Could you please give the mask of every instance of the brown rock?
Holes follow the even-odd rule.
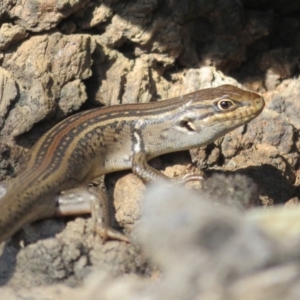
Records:
[[[107,21],[113,14],[112,8],[110,7],[98,0],[91,2],[87,5],[87,6],[80,10],[75,14],[76,18],[76,23],[80,28],[84,29],[88,29],[98,25]]]
[[[86,91],[85,90],[85,86],[80,79],[76,79],[73,81],[71,81],[67,83],[62,87],[60,97],[58,103],[58,111],[56,114],[56,118],[58,119],[62,119],[67,116],[68,116],[73,113],[78,111],[81,106],[87,99]]]
[[[279,125],[273,124],[280,130],[286,129],[287,127],[292,125],[294,127],[298,130],[300,129],[300,106],[298,101],[300,94],[300,80],[289,80],[278,87],[278,91],[274,95],[270,103],[266,108],[271,111],[276,113],[279,118],[285,121],[283,129]],[[287,140],[285,136],[291,136],[292,127],[289,130],[289,134],[281,132],[277,134],[283,137],[282,143],[290,147],[285,150],[286,154],[290,151],[293,144],[292,140]]]
[[[4,50],[8,48],[12,45],[26,38],[27,34],[25,28],[17,25],[14,26],[10,24],[7,23],[2,25],[0,29],[0,50]]]
[[[169,199],[163,193],[151,198],[152,202],[158,199],[158,203],[150,208],[155,211],[154,224],[145,229],[143,248],[152,262],[162,261],[161,276],[146,280],[141,279],[142,275],[151,275],[153,267],[145,262],[144,256],[134,246],[110,241],[103,245],[93,233],[89,219],[45,220],[26,227],[2,247],[3,251],[0,259],[0,283],[18,288],[42,284],[44,287],[18,291],[2,288],[1,297],[15,299],[68,299],[115,299],[136,297],[140,299],[177,299],[176,288],[182,299],[237,299],[241,298],[264,299],[299,299],[299,271],[297,267],[299,243],[296,206],[290,212],[273,216],[268,223],[269,231],[248,220],[247,213],[223,210],[221,203],[240,208],[240,204],[256,204],[257,197],[249,176],[258,187],[259,198],[262,204],[286,203],[289,199],[299,196],[299,166],[298,65],[300,49],[299,2],[294,0],[256,1],[176,1],[64,0],[60,1],[30,0],[2,0],[0,4],[0,48],[0,87],[0,180],[14,174],[21,153],[32,145],[44,131],[81,106],[85,109],[97,105],[156,101],[178,96],[199,89],[227,83],[246,86],[263,94],[267,102],[267,107],[259,118],[210,145],[193,151],[193,161],[199,168],[189,166],[190,160],[187,152],[166,155],[151,162],[171,177],[193,170],[208,168],[208,179],[205,183],[213,193],[209,201],[214,205],[208,208],[201,202],[206,196],[197,190],[197,199],[191,200],[189,195],[183,194],[180,204],[176,194]],[[145,186],[131,174],[123,177],[119,179],[106,182],[111,198],[115,197],[115,219],[136,244],[139,239],[132,229],[139,219],[139,206]],[[105,270],[83,284],[84,279],[95,268]],[[118,280],[106,274],[120,275],[129,272],[136,273],[135,277],[120,276]],[[279,238],[273,239],[270,234],[278,229],[277,224],[281,224]],[[76,289],[70,289],[64,284],[77,285]],[[267,220],[263,210],[260,218]],[[226,177],[219,173],[228,172]]]
[[[18,0],[15,6],[11,9],[10,13],[12,17],[17,18],[17,23],[23,27],[30,31],[36,32],[40,32],[44,30],[48,30],[55,27],[62,19],[67,17],[73,13],[80,9],[87,4],[90,0],[74,0],[70,1],[66,0],[60,1],[53,1],[33,0],[25,1]]]
[[[4,123],[5,118],[9,110],[10,105],[15,101],[18,94],[17,89],[16,83],[12,76],[9,72],[2,68],[0,68],[0,128],[2,128]]]
[[[71,98],[75,95],[81,95],[78,100],[71,100],[78,103],[74,109],[82,104],[86,99],[83,86],[76,81],[71,84],[73,89],[68,88],[67,83],[77,79],[83,80],[87,78],[91,75],[91,42],[88,36],[79,35],[63,36],[59,33],[48,36],[36,36],[26,41],[11,55],[7,55],[4,60],[4,66],[12,71],[14,78],[16,78],[20,89],[20,95],[18,101],[7,117],[2,133],[6,138],[19,135],[31,129],[34,124],[54,114],[57,108],[56,100],[63,95],[61,103]],[[73,111],[63,107],[67,114],[67,112]],[[73,107],[74,103],[68,105]],[[25,69],[24,64],[27,66]]]
[[[291,208],[292,209],[298,206],[299,205],[299,201],[298,197],[295,197],[291,199],[286,202],[284,206],[287,208]]]
[[[115,184],[113,193],[114,205],[116,212],[115,218],[120,226],[125,229],[126,232],[131,232],[133,226],[140,216],[140,203],[143,196],[143,192],[145,191],[145,186],[139,178],[132,174],[129,174],[120,178]]]

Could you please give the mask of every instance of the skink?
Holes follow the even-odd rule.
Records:
[[[198,174],[189,174],[183,178],[175,178],[169,179],[148,164],[148,160],[165,153],[180,151],[207,145],[237,127],[245,124],[260,114],[264,106],[264,99],[257,94],[229,85],[223,85],[218,87],[201,90],[172,99],[163,101],[139,104],[128,104],[94,109],[78,113],[63,120],[40,138],[27,155],[20,167],[17,176],[8,187],[6,193],[0,200],[0,242],[4,241],[18,231],[24,225],[39,219],[60,215],[83,213],[90,212],[95,220],[96,232],[105,239],[112,238],[126,241],[127,239],[123,234],[111,228],[106,199],[101,193],[87,188],[88,183],[100,176],[108,173],[126,169],[130,169],[145,182],[160,180],[170,180],[174,182],[185,182],[197,178]],[[67,192],[58,196],[63,190]]]

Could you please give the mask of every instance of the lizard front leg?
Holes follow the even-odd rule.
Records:
[[[174,177],[175,178],[170,178],[166,176],[159,171],[150,166],[147,161],[146,153],[142,152],[138,152],[133,155],[132,164],[132,170],[135,175],[136,175],[145,182],[158,181],[158,180],[165,181],[177,184],[186,184],[187,182],[194,181],[200,181],[204,179],[204,177],[202,174],[194,172],[195,173],[189,173],[182,176]]]

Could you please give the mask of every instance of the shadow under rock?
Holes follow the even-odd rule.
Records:
[[[210,170],[206,171],[207,177],[213,177],[215,173],[219,174],[222,173],[226,175],[232,175],[239,174],[244,175],[252,179],[258,188],[258,194],[260,205],[264,205],[269,206],[271,205],[282,204],[286,202],[295,196],[295,188],[291,181],[282,175],[282,172],[275,167],[269,164],[265,164],[260,166],[254,166],[236,170],[232,172],[228,171],[224,172],[220,171]]]
[[[5,286],[13,276],[14,273],[16,268],[16,258],[21,246],[13,242],[6,242],[3,246],[3,250],[1,255],[0,256],[0,287]]]

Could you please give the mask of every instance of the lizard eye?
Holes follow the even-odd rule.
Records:
[[[226,99],[227,100],[221,99],[223,100],[218,101],[217,105],[220,110],[227,110],[231,109],[234,105],[235,106],[234,102],[230,100]]]

